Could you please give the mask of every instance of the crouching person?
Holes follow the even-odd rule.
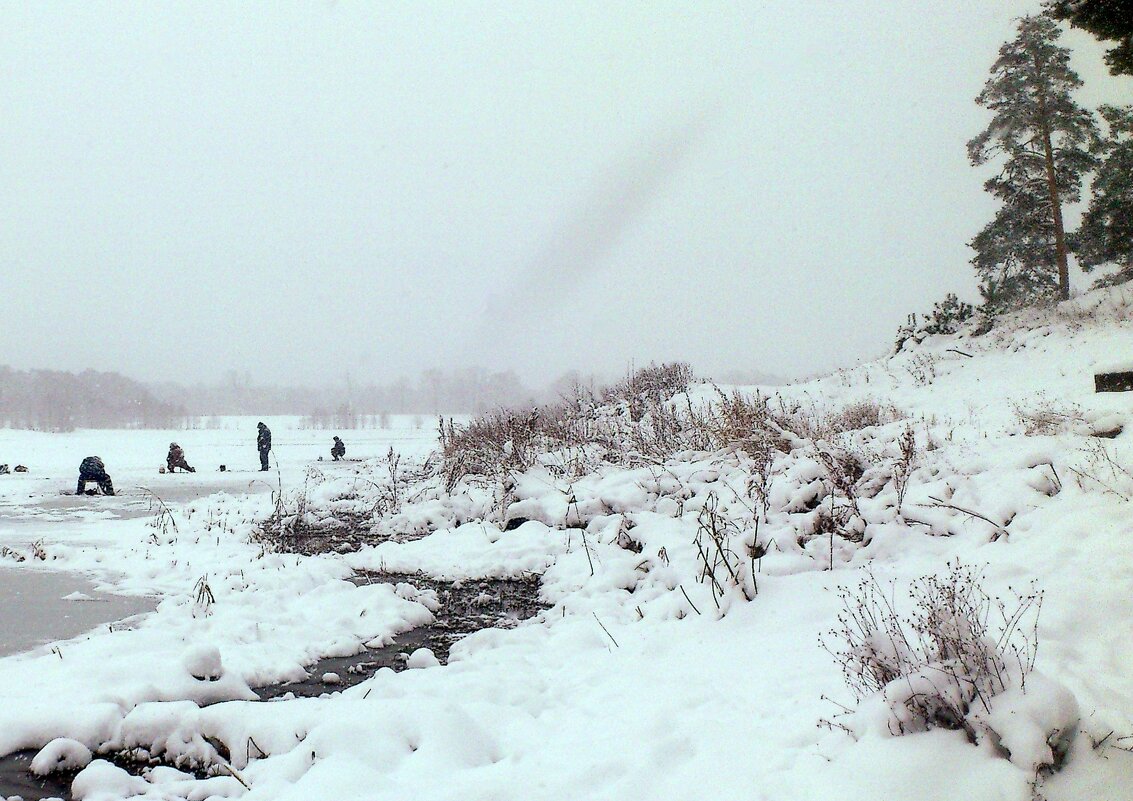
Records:
[[[183,449],[177,443],[172,442],[169,447],[169,451],[167,455],[167,468],[168,472],[173,473],[178,468],[188,472],[195,472],[195,469],[187,463]]]
[[[333,436],[334,443],[331,449],[331,455],[333,460],[337,461],[343,458],[346,451],[344,442],[337,436]]]
[[[111,478],[106,471],[103,461],[98,456],[91,456],[83,459],[80,465],[76,495],[84,494],[86,482],[95,482],[102,494],[113,496],[115,493]]]

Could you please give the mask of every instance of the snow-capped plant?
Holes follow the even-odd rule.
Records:
[[[857,733],[880,723],[892,736],[937,729],[961,730],[973,744],[988,734],[986,719],[993,711],[996,697],[1012,689],[1025,694],[1038,647],[1037,626],[1043,594],[1032,587],[1009,603],[988,594],[980,585],[981,573],[974,567],[952,562],[944,575],[923,576],[912,583],[907,593],[912,610],[901,612],[892,587],[883,587],[871,573],[853,589],[841,588],[842,609],[837,626],[821,638],[821,646],[833,656],[859,706],[848,730]]]

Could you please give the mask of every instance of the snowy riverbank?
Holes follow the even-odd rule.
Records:
[[[176,526],[149,511],[145,492],[66,508],[57,495],[91,443],[56,438],[64,479],[3,477],[0,536],[14,551],[31,547],[12,520],[45,519],[34,535],[54,568],[93,571],[121,591],[160,595],[160,606],[131,631],[100,631],[46,650],[0,659],[0,754],[67,737],[98,753],[140,748],[169,762],[211,767],[218,775],[203,780],[165,768],[135,778],[96,758],[75,780],[77,797],[301,799],[384,798],[511,798],[1026,799],[1133,798],[1133,755],[1119,748],[1133,733],[1133,650],[1126,627],[1132,615],[1133,396],[1093,393],[1092,371],[1133,349],[1129,290],[1092,294],[982,336],[935,337],[900,354],[782,390],[774,401],[787,419],[814,423],[807,435],[789,431],[761,460],[734,448],[596,468],[579,475],[554,457],[503,484],[461,481],[447,494],[439,477],[391,485],[381,432],[349,451],[375,460],[334,466],[305,453],[275,426],[285,498],[312,525],[381,508],[374,530],[384,541],[353,553],[306,556],[270,552],[257,525],[273,510],[270,486],[249,485],[258,475],[153,476],[166,441],[115,469],[108,446],[99,450],[119,484],[147,486],[167,500]],[[974,568],[986,593],[1008,601],[1032,587],[1044,594],[1036,628],[1022,640],[1037,647],[1029,692],[1009,693],[962,729],[892,735],[900,709],[867,697],[857,713],[837,661],[818,644],[845,611],[838,589],[854,591],[867,569],[907,612],[907,588],[923,575],[945,575],[954,559]],[[432,618],[426,598],[385,585],[356,586],[345,579],[358,569],[420,572],[446,580],[541,574],[546,611],[512,629],[486,629],[456,644],[447,665],[378,674],[355,687],[320,698],[257,702],[248,687],[295,678],[319,656],[353,653]],[[1036,778],[1036,766],[1056,758],[1045,738],[1065,726],[1070,751],[1062,771]],[[434,433],[426,430],[393,443],[409,463],[425,458]],[[696,386],[673,409],[713,402],[715,390]],[[207,448],[179,432],[191,462]],[[718,533],[722,560],[712,558],[708,530]]]

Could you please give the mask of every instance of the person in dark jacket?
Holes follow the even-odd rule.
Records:
[[[269,471],[268,455],[271,449],[271,434],[270,429],[262,422],[258,422],[257,447],[259,454],[261,465],[261,471]]]
[[[337,461],[344,457],[346,451],[344,442],[337,436],[333,436],[334,443],[331,449],[331,455],[333,460]]]
[[[106,471],[103,461],[98,456],[89,456],[82,460],[80,467],[76,495],[83,495],[86,482],[95,482],[102,493],[111,496],[115,495],[111,478]]]
[[[183,450],[177,443],[172,442],[169,447],[169,451],[167,455],[167,469],[169,473],[173,473],[177,467],[188,472],[195,472],[195,469],[188,464]]]

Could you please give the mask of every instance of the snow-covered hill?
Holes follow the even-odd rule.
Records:
[[[1094,393],[1094,371],[1133,359],[1133,289],[1116,287],[1010,320],[988,333],[932,337],[892,356],[796,386],[744,390],[735,402],[767,410],[760,436],[737,446],[607,462],[560,451],[542,454],[530,470],[498,481],[463,478],[447,493],[440,475],[399,482],[384,459],[342,470],[326,466],[283,498],[309,527],[376,508],[375,543],[353,553],[305,557],[267,552],[255,526],[273,509],[269,496],[220,495],[175,506],[176,532],[149,517],[108,525],[100,548],[41,543],[53,565],[69,570],[112,564],[126,587],[163,593],[162,606],[135,630],[96,633],[61,650],[0,660],[0,753],[69,737],[97,752],[139,747],[164,759],[219,764],[218,742],[238,774],[199,780],[165,767],[136,778],[96,758],[75,780],[81,797],[302,799],[483,798],[1052,799],[1133,798],[1133,619],[1133,393]],[[447,665],[376,676],[323,699],[252,701],[247,686],[294,677],[317,656],[355,651],[431,618],[420,598],[385,585],[357,587],[342,579],[358,569],[418,572],[450,580],[541,573],[545,613],[512,629],[484,629],[457,644]],[[664,407],[693,416],[731,396],[697,386]],[[903,634],[884,630],[888,610],[912,620]],[[56,744],[56,752],[86,761],[78,744]],[[197,576],[209,584],[211,599],[189,589]],[[887,683],[878,669],[892,662],[900,675]],[[195,679],[203,659],[219,680]],[[853,627],[872,618],[883,625],[863,633]]]

